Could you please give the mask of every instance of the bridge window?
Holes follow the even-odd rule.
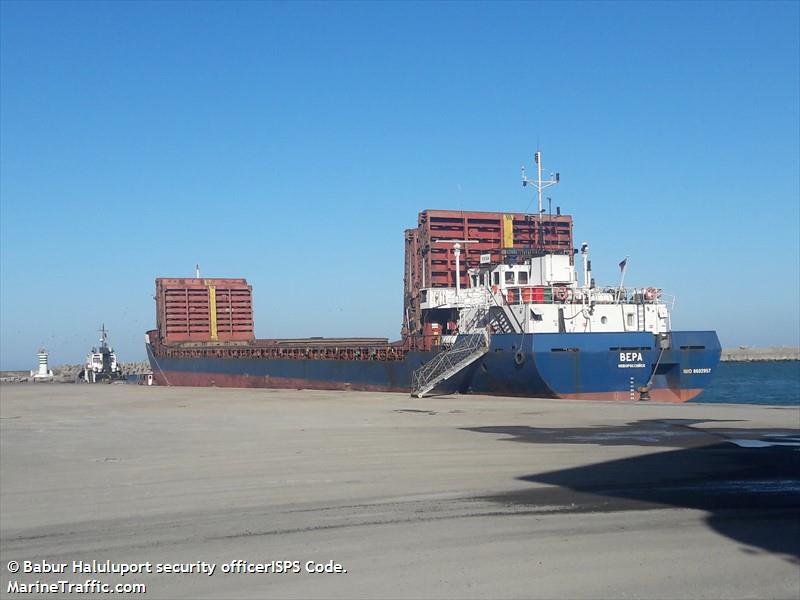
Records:
[[[518,275],[519,275],[519,284],[524,285],[528,284],[528,273],[524,271],[520,271]]]
[[[508,284],[513,284],[514,282],[514,272],[512,271],[506,271],[505,274],[505,283]]]
[[[494,272],[492,275],[493,284],[495,285],[499,285],[499,272]]]
[[[630,327],[634,326],[634,314],[632,313],[627,313],[626,317],[627,321],[627,326]]]

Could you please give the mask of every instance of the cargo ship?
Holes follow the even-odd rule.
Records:
[[[404,392],[420,397],[430,394],[462,393],[572,399],[686,402],[699,394],[709,383],[722,352],[715,331],[672,331],[669,312],[674,303],[658,286],[623,288],[627,258],[620,263],[621,279],[617,286],[597,286],[592,274],[588,243],[574,248],[572,216],[542,209],[542,190],[560,180],[557,174],[546,181],[541,177],[541,154],[537,152],[538,180],[523,178],[523,184],[538,188],[539,208],[537,214],[425,210],[418,214],[417,227],[405,231],[404,307],[400,341],[391,342],[386,338],[336,338],[256,339],[254,331],[252,288],[245,279],[156,278],[157,328],[146,333],[146,347],[156,385],[329,389]]]

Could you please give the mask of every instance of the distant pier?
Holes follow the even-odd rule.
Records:
[[[751,362],[774,361],[800,360],[800,347],[771,347],[755,348],[745,347],[743,348],[728,348],[722,350],[721,360],[728,362]]]

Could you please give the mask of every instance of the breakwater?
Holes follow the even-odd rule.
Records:
[[[84,364],[63,364],[54,366],[53,365],[52,370],[54,375],[53,382],[58,383],[74,383],[77,378],[80,371],[84,368]],[[18,370],[10,370],[6,371],[0,371],[0,382],[9,383],[21,383],[31,381],[30,371]],[[142,375],[151,371],[149,363],[145,362],[128,362],[119,364],[120,369],[124,375]]]
[[[765,347],[761,348],[742,347],[738,348],[727,348],[722,350],[721,356],[721,360],[727,362],[749,362],[772,361],[800,360],[800,347]]]

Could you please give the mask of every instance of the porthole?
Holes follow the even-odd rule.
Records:
[[[608,320],[606,316],[602,316],[600,320],[601,322],[601,324],[606,324]]]

